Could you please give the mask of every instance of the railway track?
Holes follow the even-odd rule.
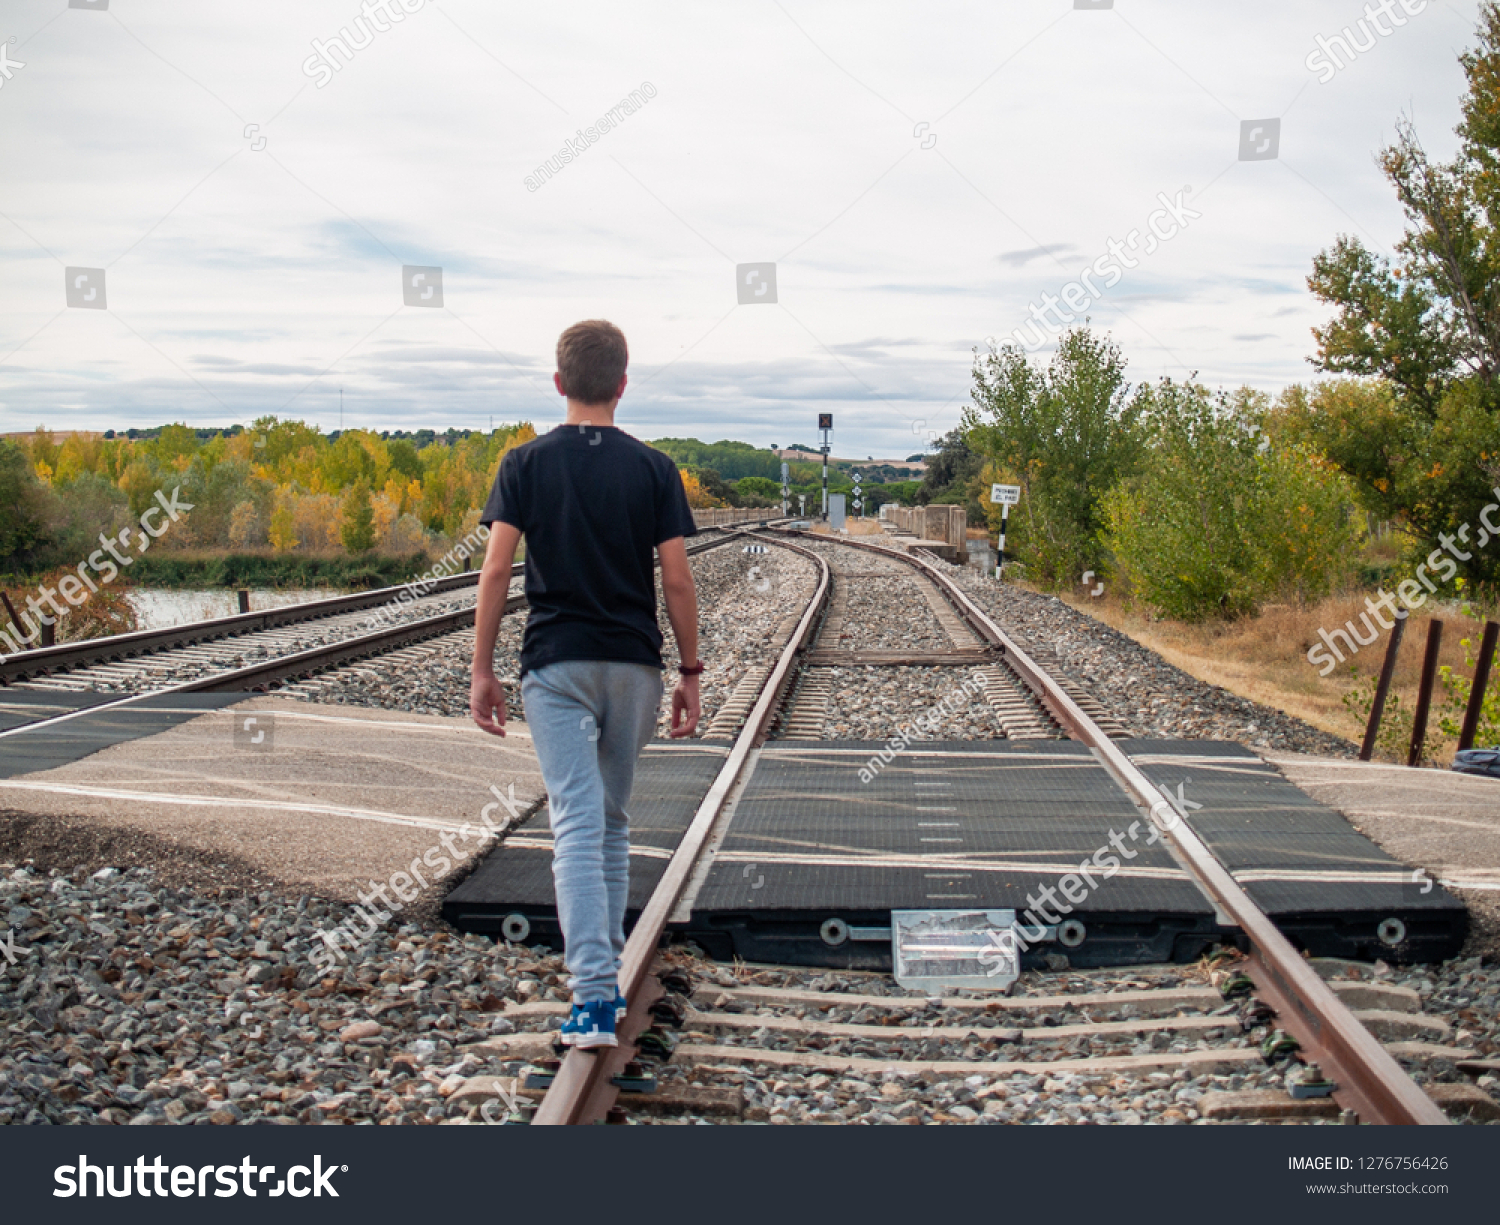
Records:
[[[175,627],[76,643],[17,654],[0,665],[0,705],[5,691],[100,695],[102,700],[18,723],[0,732],[0,737],[21,735],[86,715],[187,694],[253,692],[277,688],[370,659],[402,653],[412,659],[425,642],[450,651],[465,639],[472,643],[476,573],[439,580],[443,591],[402,604],[404,619],[394,626],[364,632],[369,609],[396,604],[404,586]],[[526,605],[521,586],[524,564],[512,567],[511,593],[504,608],[507,616]],[[690,548],[692,554],[719,547],[734,537],[732,530],[708,529],[714,536]],[[306,646],[307,635],[296,627],[315,621],[322,641]],[[199,675],[163,685],[166,675],[184,671]]]
[[[185,672],[197,674],[184,679],[197,679],[323,645],[369,636],[370,610],[391,609],[391,615],[402,622],[422,620],[440,613],[472,609],[477,571],[437,579],[428,593],[413,597],[408,584],[171,627],[85,640],[17,653],[0,661],[0,685],[25,691],[80,692],[144,692],[161,688],[164,677]],[[523,567],[516,566],[512,574],[519,577]]]
[[[1169,1079],[1187,1063],[1246,1065],[1264,1058],[1242,1038],[1197,1056],[1172,1047],[1184,1034],[1264,1034],[1265,1058],[1303,1061],[1306,1078],[1333,1085],[1332,1098],[1348,1122],[1443,1124],[1447,1119],[1349,1005],[1289,943],[1185,821],[1172,823],[1165,836],[1181,868],[1236,932],[1240,953],[1196,987],[1191,1002],[1147,989],[1137,998],[1070,997],[1045,1001],[851,998],[771,985],[709,987],[706,998],[659,947],[670,921],[682,915],[735,797],[748,785],[760,748],[775,734],[808,735],[827,705],[814,679],[819,669],[850,664],[984,668],[986,695],[1007,735],[1064,737],[1086,746],[1142,815],[1171,813],[1173,802],[1090,714],[1091,700],[1014,643],[931,558],[852,540],[837,541],[833,549],[858,549],[870,576],[889,582],[896,564],[942,598],[922,597],[939,629],[917,650],[850,643],[848,589],[841,604],[836,569],[847,579],[864,574],[853,562],[829,564],[827,539],[785,530],[770,538],[818,566],[818,583],[774,665],[765,673],[731,748],[630,934],[622,961],[621,988],[631,1005],[616,1049],[568,1052],[558,1064],[532,1121],[544,1125],[604,1122],[639,1072],[636,1059],[672,1047],[657,1022],[679,1022],[695,1040],[676,1044],[682,1058],[723,1070],[751,1066],[832,1068],[852,1078],[894,1075],[961,1077],[1107,1076],[1150,1069]],[[973,1037],[974,1060],[921,1061],[921,1043]],[[1004,1049],[1066,1051],[1066,1066],[1048,1058],[995,1058]],[[1148,1042],[1146,1052],[1092,1054],[1092,1043]],[[829,1052],[829,1041],[873,1045],[874,1055]],[[1413,1057],[1446,1049],[1419,1038],[1417,1047],[1395,1050]],[[771,1009],[747,1017],[742,1008],[756,999]],[[1125,1008],[1129,1014],[1100,1021],[1092,1012]],[[828,1012],[843,1009],[851,1019],[829,1020]],[[1439,1038],[1416,1022],[1409,1030]],[[816,1054],[797,1048],[815,1042]]]

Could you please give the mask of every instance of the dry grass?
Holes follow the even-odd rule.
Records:
[[[1229,622],[1183,623],[1154,619],[1140,609],[1127,607],[1110,592],[1097,600],[1069,593],[1063,597],[1070,606],[1117,629],[1199,679],[1287,713],[1325,731],[1359,742],[1365,730],[1362,720],[1344,704],[1343,697],[1379,673],[1389,635],[1384,633],[1322,677],[1306,655],[1319,638],[1320,627],[1329,631],[1355,620],[1366,611],[1364,593],[1337,595],[1308,606],[1268,605],[1258,617]],[[1391,688],[1408,708],[1415,706],[1431,613],[1423,612],[1410,616]],[[1468,677],[1461,639],[1470,638],[1477,646],[1483,623],[1445,608],[1437,614],[1444,624],[1440,662]],[[1441,760],[1450,760],[1455,742],[1443,747]],[[1443,691],[1435,686],[1435,706]]]

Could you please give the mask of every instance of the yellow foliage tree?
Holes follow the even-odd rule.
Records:
[[[340,531],[342,506],[340,497],[327,493],[298,493],[291,497],[290,502],[296,534],[302,547],[316,551],[333,551],[341,549]]]
[[[683,483],[689,506],[695,509],[704,509],[716,507],[720,504],[705,491],[696,475],[685,469],[679,469],[679,473]]]
[[[286,552],[296,548],[299,543],[296,531],[294,518],[291,506],[286,501],[278,499],[278,504],[271,517],[269,528],[269,540],[274,550],[279,553]]]
[[[372,499],[373,523],[376,539],[380,548],[390,551],[392,547],[392,540],[394,528],[400,517],[400,506],[399,497],[393,500],[388,491],[377,495]],[[387,482],[387,491],[394,482]]]

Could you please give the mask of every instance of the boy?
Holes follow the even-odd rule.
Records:
[[[614,412],[626,385],[627,347],[623,333],[606,321],[585,321],[568,328],[557,341],[555,385],[568,402],[565,424],[505,455],[481,519],[492,531],[479,581],[470,714],[484,731],[503,736],[507,708],[492,660],[518,539],[526,536],[525,590],[530,606],[520,657],[523,702],[547,791],[554,842],[553,878],[574,1002],[561,1041],[580,1047],[616,1046],[615,1024],[626,1012],[617,984],[629,879],[628,803],[636,760],[655,729],[663,685],[652,550],[660,559],[663,590],[682,665],[672,700],[671,737],[691,736],[700,717],[696,594],[684,542],[696,532],[680,476],[672,459],[615,428]]]

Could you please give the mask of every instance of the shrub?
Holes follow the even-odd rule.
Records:
[[[1322,596],[1347,574],[1356,535],[1346,481],[1303,448],[1274,441],[1262,431],[1266,399],[1250,391],[1214,395],[1200,385],[1163,379],[1156,387],[1143,388],[1139,397],[1149,434],[1140,472],[1116,485],[1103,499],[1104,541],[1112,552],[1118,576],[1158,614],[1188,621],[1250,614],[1270,595],[1302,600]]]

